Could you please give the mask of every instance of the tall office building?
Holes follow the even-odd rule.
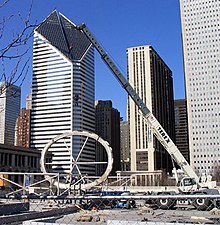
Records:
[[[27,148],[31,147],[30,146],[30,109],[21,108],[19,115],[16,121],[15,134],[15,140],[14,144],[15,146],[19,146]]]
[[[220,82],[220,13],[220,0],[180,0],[182,31],[183,50],[185,75],[185,84],[187,103],[189,130],[190,163],[199,174],[204,173],[212,173],[220,162],[220,149],[219,144],[220,140],[219,136],[220,132],[220,90],[219,86]]]
[[[121,121],[120,124],[120,143],[121,165],[121,170],[124,171],[130,171],[130,153],[129,142],[130,138],[129,137],[129,126],[128,121]]]
[[[109,100],[104,101],[102,100],[97,100],[95,103],[95,113],[96,121],[95,125],[96,129],[96,134],[97,134],[101,137],[108,142],[112,149],[113,157],[113,167],[111,172],[112,176],[116,171],[120,170],[120,114],[117,109],[113,108],[112,106],[112,102]],[[106,162],[107,162],[107,157],[106,152],[99,148],[103,146],[101,146],[95,149],[97,150],[96,159],[97,161]],[[106,169],[106,165],[104,166],[99,165],[97,168],[97,175],[103,174],[104,170]]]
[[[76,130],[82,131],[84,130],[94,132],[95,128],[94,99],[94,50],[90,43],[82,32],[76,29],[74,24],[60,13],[54,11],[36,28],[34,34],[33,57],[32,101],[31,122],[31,146],[42,150],[48,142],[53,138],[58,135]],[[75,167],[72,162],[72,158],[76,159],[82,146],[82,137],[75,136],[73,137],[65,138],[53,145],[50,149],[53,153],[53,171],[69,173],[74,172]],[[86,162],[95,160],[95,143],[92,141],[88,141],[82,152],[78,161]],[[79,165],[80,172],[83,174],[94,175],[95,171],[94,165],[88,163],[83,165]]]
[[[18,118],[17,116],[15,131],[15,140],[14,144],[15,146],[19,146],[27,148],[30,148],[30,125],[31,123],[30,118],[32,103],[32,91],[31,91],[29,96],[26,97],[26,108],[22,108],[20,111]]]
[[[30,93],[26,98],[26,109],[31,110],[32,108],[32,86],[30,89]]]
[[[6,82],[0,82],[0,143],[10,145],[14,145],[15,130],[16,120],[18,116],[20,110],[21,92],[20,87],[10,84]]]
[[[184,157],[188,162],[190,162],[189,155],[189,150],[188,131],[187,112],[187,106],[186,99],[176,99],[174,102],[175,120],[175,137],[176,141],[175,143],[178,148]]]
[[[173,90],[172,72],[169,68],[153,48],[152,46],[139,46],[127,49],[128,71],[128,79],[131,84],[147,106],[155,116],[172,139],[174,139],[174,113]],[[152,130],[147,124],[142,114],[131,98],[129,97],[128,117],[130,132],[131,167],[131,171],[152,171],[164,169],[168,172],[172,170],[169,154],[167,152],[157,140],[153,136]]]

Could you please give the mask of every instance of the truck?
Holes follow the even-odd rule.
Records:
[[[84,202],[85,203],[81,206],[85,209],[100,208],[112,207],[110,208],[125,208],[130,209],[131,207],[135,207],[135,200],[133,199],[125,199],[122,197],[126,196],[130,196],[132,194],[128,191],[97,191],[93,192],[87,192],[84,194],[84,198],[89,196],[90,197],[86,203]],[[94,198],[94,196],[96,197],[98,198]],[[122,198],[118,198],[121,196]]]
[[[181,179],[177,184],[175,191],[163,191],[152,194],[154,195],[180,195],[184,194],[211,195],[219,195],[220,194],[218,189],[216,189],[216,182],[212,181],[212,177],[208,176],[198,177],[194,170],[183,156],[177,147],[162,126],[149,109],[119,69],[111,58],[99,43],[95,37],[90,31],[84,23],[76,27],[76,29],[84,33],[84,34],[99,53],[102,59],[106,64],[112,72],[121,85],[127,93],[133,100],[146,119],[149,125],[152,129],[154,134],[159,141],[167,151],[171,157],[184,172],[186,176]],[[199,198],[197,199],[192,199],[191,202],[197,209],[201,210],[205,210],[209,208],[213,205],[213,199]],[[171,198],[163,199],[165,198],[159,198],[153,202],[163,209],[167,209],[171,208],[175,205],[176,201]]]

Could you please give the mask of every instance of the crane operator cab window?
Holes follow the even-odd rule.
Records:
[[[185,186],[191,186],[196,185],[196,182],[194,178],[183,178],[181,183],[183,183],[180,185]]]
[[[194,178],[183,178],[178,184],[178,186],[184,186],[182,187],[187,186],[191,186],[196,185],[196,182]]]

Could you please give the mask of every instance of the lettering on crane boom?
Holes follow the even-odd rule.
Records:
[[[168,144],[170,141],[169,137],[168,137],[161,127],[160,127],[157,129],[158,131],[166,142]]]

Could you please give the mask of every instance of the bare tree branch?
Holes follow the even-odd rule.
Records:
[[[20,11],[11,15],[4,16],[0,22],[0,47],[1,45],[0,54],[1,63],[0,74],[0,82],[4,82],[8,84],[4,87],[7,88],[10,86],[15,84],[21,87],[28,73],[30,67],[29,62],[30,64],[30,58],[29,54],[30,46],[28,43],[33,37],[34,29],[37,25],[37,23],[31,23],[31,17],[33,4],[33,0],[31,0],[28,12],[24,17]],[[17,29],[15,33],[8,37],[8,32],[11,28],[9,24],[15,20],[19,21],[22,25],[22,29],[20,31],[16,28]],[[0,5],[0,10],[7,5],[7,8],[10,4],[11,0],[4,0]],[[11,41],[9,40],[11,36]]]
[[[27,41],[33,36],[33,28],[37,26],[35,25],[30,25],[26,27],[25,27],[21,33],[7,46],[1,50],[0,58],[17,58],[25,54],[15,55],[8,56],[10,55],[4,55],[12,48],[16,48],[22,45],[26,45]],[[29,32],[29,34],[25,36],[26,31],[29,29],[30,27],[32,30],[30,34]],[[27,52],[26,50],[24,53]],[[23,38],[25,39],[22,39]]]
[[[12,71],[10,83],[13,84],[15,84],[22,78],[21,82],[19,86],[21,86],[22,85],[27,74],[30,66],[28,64],[30,60],[30,59],[29,57],[23,66],[19,74],[17,75],[18,70],[21,61],[18,61],[17,65],[16,66],[14,71]],[[15,75],[16,75],[18,76],[16,78]]]
[[[1,60],[2,64],[1,62],[2,66],[2,73],[0,81],[1,80],[2,81],[6,81],[6,74],[5,70],[4,59]]]
[[[6,0],[0,5],[0,9],[1,8],[9,2],[11,0]]]
[[[13,16],[14,15],[11,15],[5,19],[4,17],[0,23],[0,40],[3,36],[3,35],[5,27],[6,22],[10,20]]]

